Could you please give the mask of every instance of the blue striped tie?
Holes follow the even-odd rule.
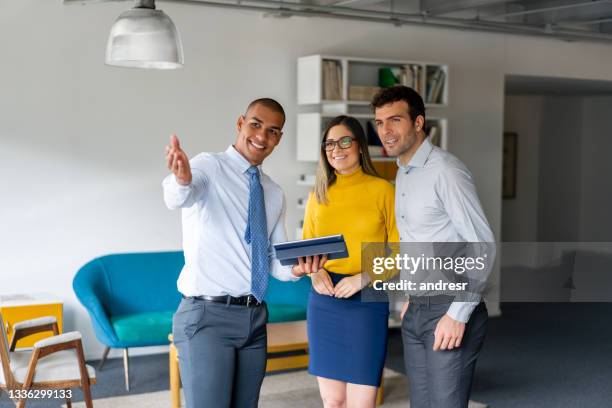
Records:
[[[263,188],[260,183],[259,172],[256,166],[251,166],[247,171],[250,177],[249,188],[249,201],[247,227],[245,235],[246,242],[251,245],[251,265],[252,269],[251,284],[251,292],[260,303],[263,299],[268,285],[269,269],[270,268],[268,254],[269,245]]]

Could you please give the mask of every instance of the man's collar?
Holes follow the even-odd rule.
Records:
[[[230,145],[225,152],[241,173],[245,173],[252,165],[250,163],[234,146],[235,145]],[[261,165],[258,165],[257,167],[261,175]]]
[[[433,149],[433,146],[430,141],[428,137],[425,138],[407,165],[402,165],[398,156],[397,163],[398,167],[406,170],[412,167],[424,167],[427,160],[429,156]]]

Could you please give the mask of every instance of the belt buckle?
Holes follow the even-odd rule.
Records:
[[[251,302],[252,295],[248,295],[247,297],[246,306],[249,307]]]

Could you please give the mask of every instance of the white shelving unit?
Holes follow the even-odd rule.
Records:
[[[319,108],[314,112],[299,113],[297,120],[297,159],[301,161],[316,162],[319,158],[321,135],[328,121],[337,115],[346,114],[362,119],[364,125],[374,117],[369,108],[371,96],[378,90],[379,78],[382,70],[396,74],[396,78],[402,77],[405,82],[421,93],[424,98],[426,107],[438,110],[446,108],[449,100],[448,87],[449,70],[447,64],[401,60],[360,58],[328,55],[313,55],[298,58],[298,105]],[[426,129],[433,125],[436,129],[432,140],[445,150],[448,146],[448,126],[447,119],[438,115],[433,115],[427,119]],[[389,160],[382,157],[375,157],[374,160],[380,161]],[[357,86],[362,92],[353,92]],[[406,76],[401,73],[412,72]],[[330,100],[327,96],[336,96]],[[355,98],[360,95],[361,99]]]
[[[403,79],[404,84],[413,88],[423,96],[426,107],[444,107],[448,105],[449,98],[448,89],[448,65],[432,62],[405,61],[322,55],[314,55],[298,58],[298,105],[321,105],[325,109],[338,113],[348,113],[351,106],[368,106],[372,94],[379,88],[379,78],[381,69],[390,69],[399,79]],[[328,96],[339,96],[329,100]],[[401,74],[403,69],[406,75]]]
[[[449,102],[449,93],[448,89],[449,71],[448,65],[432,62],[385,59],[379,59],[326,55],[311,55],[298,58],[297,69],[297,103],[306,110],[297,115],[297,161],[316,163],[319,159],[321,136],[329,120],[339,115],[344,114],[359,118],[367,134],[367,122],[373,120],[374,116],[370,108],[370,99],[379,89],[379,83],[381,79],[385,82],[397,81],[413,88],[423,96],[428,115],[425,128],[428,133],[435,127],[432,141],[443,149],[448,148],[448,122],[443,113]],[[311,190],[315,184],[310,180],[298,180],[297,184]],[[396,159],[387,157],[371,157],[376,162],[390,162]],[[302,220],[296,229],[297,239],[301,239],[301,230]],[[303,210],[303,204],[296,203],[298,210]],[[429,117],[431,108],[435,114]],[[311,175],[315,172],[314,166]]]

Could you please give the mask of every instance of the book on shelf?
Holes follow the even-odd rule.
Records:
[[[440,70],[438,79],[435,85],[435,87],[433,97],[433,102],[436,103],[443,103],[443,92],[445,80],[445,75],[446,75],[444,70]]]
[[[322,62],[323,66],[323,99],[328,100],[342,100],[342,69],[340,61],[332,60],[325,60]]]
[[[442,67],[439,67],[428,70],[427,78],[427,82],[426,103],[432,103],[437,104],[442,103],[443,91],[445,79],[445,72]]]
[[[413,89],[417,92],[422,95],[423,71],[423,66],[416,64],[407,64],[400,67],[382,67],[379,71],[379,86],[392,86],[391,82],[409,87]],[[380,83],[382,79],[384,79],[384,83]]]
[[[367,101],[367,102],[371,101],[373,97],[381,88],[377,86],[368,86],[354,85],[350,85],[348,92],[348,99],[352,101]]]
[[[404,74],[403,81],[402,79],[401,84],[412,88],[421,95],[422,93],[422,75],[423,70],[421,65],[416,64],[409,64],[404,66],[402,70]]]

